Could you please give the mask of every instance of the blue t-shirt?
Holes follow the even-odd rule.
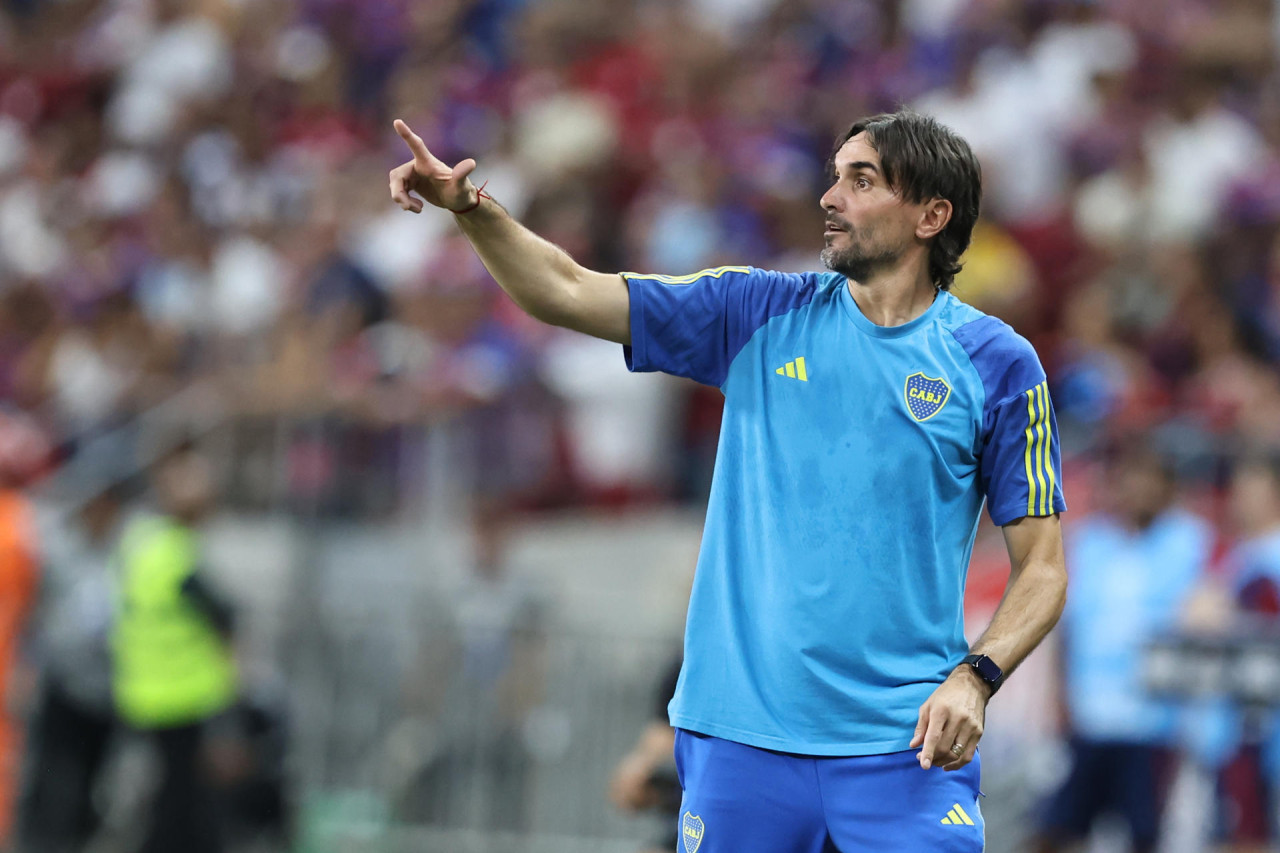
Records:
[[[963,630],[963,593],[969,558],[984,496],[995,524],[1062,511],[1058,440],[1043,370],[1032,347],[1003,323],[942,292],[923,315],[903,325],[882,328],[864,317],[838,273],[790,274],[724,266],[682,278],[628,274],[632,345],[624,350],[631,370],[666,372],[722,388],[725,406],[704,534],[689,609],[683,669],[670,711],[672,725],[755,746],[810,755],[863,755],[907,750],[920,706],[968,652]]]
[[[1066,541],[1071,591],[1062,620],[1064,662],[1068,686],[1067,697],[1075,733],[1093,741],[1119,741],[1135,743],[1168,743],[1177,732],[1177,709],[1172,703],[1152,697],[1144,687],[1142,676],[1144,645],[1175,627],[1188,598],[1210,561],[1214,538],[1211,526],[1201,518],[1182,510],[1170,510],[1158,516],[1146,530],[1133,532],[1107,513],[1090,516],[1069,530]]]

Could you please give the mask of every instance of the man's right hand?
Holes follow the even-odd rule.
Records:
[[[432,205],[452,211],[463,211],[474,205],[478,197],[478,191],[468,177],[476,167],[476,160],[466,159],[451,168],[430,153],[423,141],[402,120],[396,119],[394,125],[396,131],[406,143],[414,158],[390,171],[390,190],[392,198],[402,209],[420,214],[424,207],[423,201],[408,195],[412,190]]]

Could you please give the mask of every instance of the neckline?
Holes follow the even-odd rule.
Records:
[[[856,328],[869,335],[881,338],[898,338],[910,334],[933,320],[940,313],[949,294],[945,291],[939,291],[931,305],[919,316],[903,324],[895,326],[881,326],[869,320],[862,312],[852,295],[848,281],[842,277],[840,285],[841,301],[847,314]]]

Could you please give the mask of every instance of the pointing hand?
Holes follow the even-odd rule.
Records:
[[[475,159],[467,159],[450,168],[430,152],[421,138],[414,133],[404,121],[398,119],[393,123],[396,131],[406,143],[414,158],[390,171],[390,190],[392,198],[402,209],[418,213],[424,209],[423,201],[408,194],[415,192],[432,205],[452,211],[463,211],[475,204],[478,199],[478,191],[468,177],[477,166]]]

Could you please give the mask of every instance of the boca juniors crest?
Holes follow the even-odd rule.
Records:
[[[686,811],[682,818],[682,835],[683,843],[686,853],[697,853],[704,835],[705,827],[701,818]]]
[[[925,421],[937,414],[947,402],[951,389],[944,379],[927,377],[921,371],[907,376],[904,392],[908,410],[916,421]]]

